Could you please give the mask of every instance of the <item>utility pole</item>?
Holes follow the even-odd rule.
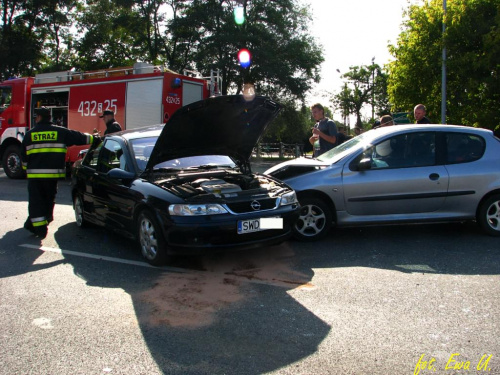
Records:
[[[372,113],[371,117],[373,121],[374,118],[374,96],[375,92],[374,87],[374,78],[375,72],[374,63],[375,57],[373,57],[372,60],[372,94],[371,103],[372,109]]]
[[[446,48],[445,37],[446,23],[445,25],[446,17],[446,0],[443,0],[443,10],[442,33],[443,46],[442,53],[442,90],[441,113],[441,123],[444,124],[446,123],[446,87],[447,83],[446,76]]]

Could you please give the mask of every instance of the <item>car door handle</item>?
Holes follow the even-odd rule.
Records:
[[[429,179],[433,181],[435,181],[439,179],[440,177],[440,175],[436,173],[432,173],[429,175]]]

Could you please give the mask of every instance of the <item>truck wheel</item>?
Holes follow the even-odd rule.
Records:
[[[12,179],[20,179],[25,177],[25,173],[22,167],[21,150],[21,146],[15,145],[11,145],[6,148],[3,157],[2,164],[5,172],[8,177]]]
[[[477,217],[477,221],[485,233],[492,236],[500,236],[500,195],[497,194],[490,197],[483,202],[479,208]]]
[[[298,240],[306,242],[311,242],[322,238],[327,235],[332,224],[332,216],[331,211],[327,204],[321,199],[310,197],[306,197],[299,199],[300,205],[301,203],[300,215],[293,227],[293,235]]]
[[[166,242],[162,232],[160,226],[152,213],[147,210],[140,213],[137,222],[137,235],[142,255],[151,265],[158,266],[166,264],[172,258],[167,254],[166,247]]]

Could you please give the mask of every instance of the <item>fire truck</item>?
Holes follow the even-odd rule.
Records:
[[[132,67],[117,68],[97,71],[81,72],[68,71],[39,74],[34,77],[16,78],[0,82],[0,159],[6,175],[11,178],[24,178],[21,161],[21,144],[24,134],[34,125],[33,110],[43,105],[51,110],[52,120],[55,124],[87,133],[93,133],[95,129],[103,134],[106,127],[100,116],[104,110],[112,110],[123,129],[131,129],[148,125],[167,122],[173,113],[182,106],[216,95],[220,86],[218,73],[213,71],[209,77],[202,77],[194,72],[186,71],[182,74],[145,63],[137,63]],[[81,147],[69,147],[65,160],[70,164],[77,160]]]

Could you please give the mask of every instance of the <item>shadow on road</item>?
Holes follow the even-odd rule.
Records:
[[[110,288],[121,288],[131,295],[141,332],[152,356],[163,372],[170,374],[230,373],[235,374],[255,374],[269,372],[291,364],[317,352],[318,346],[330,331],[331,327],[305,308],[287,293],[290,289],[301,288],[314,288],[311,282],[314,273],[311,269],[298,272],[294,266],[295,256],[287,244],[245,253],[228,253],[180,260],[172,266],[183,267],[180,271],[119,265],[112,263],[89,261],[63,253],[66,262],[72,264],[75,274],[86,280],[88,285]],[[133,258],[138,252],[136,244],[97,228],[91,228],[82,240],[95,244],[89,251],[99,253],[110,239],[123,250],[123,257]],[[74,237],[74,224],[68,224],[59,228],[54,236],[60,249],[71,248]],[[101,267],[105,272],[96,272],[96,267]]]
[[[38,271],[62,264],[66,262],[64,259],[52,262],[41,264],[36,264],[36,260],[44,253],[35,249],[31,250],[27,250],[16,248],[10,248],[9,244],[21,243],[35,246],[42,246],[41,240],[35,236],[28,233],[23,227],[6,233],[0,240],[0,250],[3,255],[8,253],[9,257],[0,257],[0,278],[9,277]]]
[[[292,248],[301,255],[301,264],[308,268],[355,267],[363,267],[398,271],[408,273],[414,273],[474,275],[500,275],[500,238],[484,235],[476,223],[460,223],[415,225],[401,225],[354,228],[333,229],[328,237],[319,242],[311,243],[302,243],[292,242]],[[332,250],[327,253],[323,250],[327,245]]]
[[[209,373],[254,374],[270,372],[290,365],[317,352],[320,344],[329,335],[331,327],[292,297],[289,290],[298,289],[305,293],[314,288],[314,269],[364,267],[408,273],[467,275],[496,275],[500,273],[500,254],[499,239],[483,235],[474,223],[357,228],[333,230],[325,240],[314,243],[288,242],[282,245],[244,253],[229,253],[182,260],[173,265],[183,269],[160,269],[135,266],[83,258],[63,252],[64,262],[72,265],[74,273],[89,285],[105,288],[121,288],[131,296],[140,330],[151,354],[161,371],[166,374],[190,374]],[[73,222],[58,228],[53,237],[60,249],[74,249],[74,242],[88,243],[87,253],[99,256],[110,256],[110,248],[113,256],[136,261],[140,259],[136,244],[98,228],[78,232]],[[36,250],[28,250],[28,255],[19,256],[12,269],[3,268],[0,277],[34,271],[33,263],[41,253]],[[26,233],[20,229],[9,233],[1,241],[15,241],[22,231],[22,243],[26,243]],[[35,238],[29,238],[34,244],[41,245]],[[42,266],[49,267],[60,263],[53,262]]]

